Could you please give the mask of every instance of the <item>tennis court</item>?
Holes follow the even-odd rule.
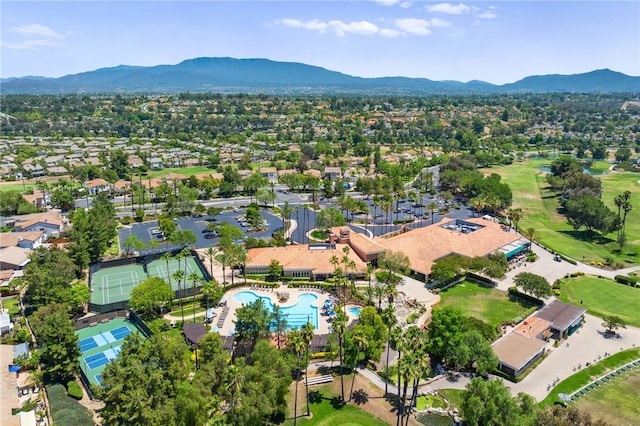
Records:
[[[94,273],[92,277],[92,289],[91,302],[98,304],[107,304],[129,300],[131,291],[139,282],[147,278],[147,275],[142,265],[136,264],[127,265],[107,268],[102,269]]]
[[[106,322],[97,324],[93,326],[84,328],[76,331],[76,335],[78,336],[81,353],[80,360],[80,367],[91,384],[101,384],[101,375],[107,364],[115,359],[120,351],[124,339],[130,334],[138,331],[136,325],[125,319],[118,318]]]
[[[185,257],[179,263],[177,259],[170,259],[167,269],[167,262],[162,260],[155,260],[147,265],[147,269],[150,277],[159,277],[168,282],[170,282],[174,291],[178,291],[178,283],[174,276],[175,272],[179,270],[185,271],[185,261],[186,263],[186,274],[183,280],[184,282],[186,278],[186,288],[192,288],[193,282],[190,278],[191,275],[195,273],[201,279],[205,278],[197,264],[196,260],[192,257]]]

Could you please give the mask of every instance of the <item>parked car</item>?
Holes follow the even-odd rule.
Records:
[[[208,233],[204,235],[204,238],[207,239],[213,239],[218,237],[219,236],[215,233]]]

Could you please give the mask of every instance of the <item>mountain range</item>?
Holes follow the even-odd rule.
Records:
[[[191,92],[287,94],[384,94],[408,95],[572,92],[589,93],[640,92],[640,77],[632,76],[606,69],[571,75],[552,75],[530,76],[510,84],[498,85],[475,80],[464,83],[456,81],[435,81],[423,78],[394,77],[362,78],[301,63],[272,61],[267,59],[203,58],[184,60],[176,65],[138,66],[123,65],[54,78],[32,77],[0,79],[0,93],[5,94],[137,93],[168,93]]]

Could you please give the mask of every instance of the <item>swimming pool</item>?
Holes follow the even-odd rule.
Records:
[[[298,301],[295,305],[281,308],[283,312],[287,317],[288,329],[298,329],[308,322],[314,325],[314,329],[318,329],[318,307],[311,305],[318,299],[317,295],[310,293],[304,293],[298,296]],[[242,303],[251,303],[261,298],[266,307],[272,312],[274,307],[270,296],[261,296],[251,291],[242,291],[233,296],[234,301]]]
[[[359,307],[352,307],[348,309],[348,311],[349,313],[356,317],[359,317],[361,312],[361,308]]]

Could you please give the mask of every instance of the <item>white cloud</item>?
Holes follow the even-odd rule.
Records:
[[[396,19],[394,22],[397,27],[404,32],[415,35],[427,35],[431,34],[431,30],[429,29],[430,23],[426,20],[422,19],[410,18],[405,18],[401,19]]]
[[[25,37],[42,37],[52,39],[61,39],[65,37],[63,35],[58,33],[50,28],[40,24],[28,24],[10,28],[7,31],[18,34]]]
[[[374,0],[374,2],[384,6],[392,6],[398,3],[401,0]]]
[[[401,2],[399,6],[404,9],[407,9],[411,7],[413,3],[408,1],[404,2]]]
[[[298,28],[321,33],[332,31],[337,35],[342,37],[348,34],[354,34],[368,36],[375,35],[380,32],[380,28],[376,25],[367,21],[355,21],[347,23],[339,20],[333,20],[326,22],[315,19],[310,21],[303,21],[296,19],[288,18],[284,18],[273,21],[276,24],[286,26],[292,28]]]
[[[386,28],[380,30],[380,35],[381,37],[390,38],[395,38],[405,34],[400,31],[394,29],[390,29]]]
[[[11,42],[3,42],[2,47],[14,50],[38,50],[39,48],[54,47],[60,46],[60,43],[48,40],[36,39],[32,40],[28,40],[20,42],[15,43]]]
[[[342,37],[349,33],[361,35],[373,35],[377,34],[380,30],[378,26],[374,24],[367,21],[359,21],[347,23],[337,20],[331,20],[328,24],[335,32],[338,36]]]
[[[448,21],[437,18],[431,18],[429,21],[430,25],[433,27],[447,27],[451,26],[451,23]]]
[[[475,18],[489,20],[494,19],[498,16],[492,11],[486,11],[475,16]]]
[[[460,15],[470,13],[474,8],[465,4],[461,3],[456,5],[449,3],[434,4],[436,5],[425,6],[425,9],[430,12],[441,13],[453,15]]]

